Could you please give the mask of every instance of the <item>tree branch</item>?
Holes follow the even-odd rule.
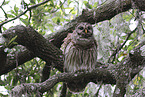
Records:
[[[145,58],[140,55],[139,47],[138,49],[136,46],[137,50],[136,48],[137,51],[134,50],[135,53],[130,55],[115,67],[116,66],[111,66],[107,67],[110,69],[104,68],[100,68],[95,70],[91,72],[71,73],[63,73],[55,75],[51,77],[43,83],[25,84],[18,86],[17,86],[12,90],[14,95],[21,96],[22,93],[26,93],[27,91],[32,92],[38,91],[43,92],[48,90],[52,88],[56,83],[61,82],[68,82],[73,79],[77,80],[83,77],[89,78],[88,80],[95,82],[96,81],[101,81],[104,83],[113,84],[117,83],[117,85],[114,93],[114,97],[116,96],[118,97],[124,95],[126,91],[126,86],[129,82],[134,76],[134,75],[138,73],[142,68],[138,68],[138,66],[144,65]],[[86,10],[83,10],[82,15],[81,15],[64,26],[64,29],[56,33],[51,37],[48,39],[58,47],[62,44],[64,37],[66,37],[67,33],[72,31],[76,24],[80,22],[88,22],[92,24],[105,20],[110,19],[120,12],[123,12],[128,10],[131,8],[131,4],[130,0],[125,0],[127,1],[122,0],[119,2],[114,0],[110,3],[102,6],[96,9],[90,11]],[[23,45],[29,50],[34,53],[34,55],[39,57],[46,61],[52,59],[57,62],[56,63],[61,61],[61,58],[57,55],[61,55],[58,49],[57,50],[52,48],[51,46],[55,47],[49,43],[41,36],[36,33],[33,29],[20,26],[16,26],[11,30],[7,32],[13,32],[14,29],[21,27],[18,31],[16,30],[15,29],[16,34],[14,35],[18,35],[18,39],[15,40],[20,44]],[[133,73],[134,69],[138,69],[137,72]],[[24,36],[19,35],[22,33],[20,33],[21,31]],[[26,36],[28,36],[28,39],[32,41],[28,41]],[[40,39],[42,39],[42,42],[39,42]],[[53,53],[55,52],[53,50],[57,51],[57,53]],[[122,68],[119,71],[118,68]],[[26,31],[28,33],[23,33]],[[23,40],[19,39],[21,38],[25,40]],[[134,61],[134,60],[138,60],[139,61]],[[33,34],[30,32],[34,32]],[[44,45],[41,44],[45,43],[44,44]],[[145,45],[145,43],[142,44]],[[119,88],[119,93],[118,91]]]
[[[133,0],[137,6],[140,10],[145,11],[145,6],[144,8],[145,4],[145,0]]]
[[[26,13],[27,11],[31,11],[30,10],[35,8],[48,2],[49,1],[51,0],[46,0],[42,2],[31,6],[29,7],[23,12],[17,16],[9,20],[3,21],[5,22],[0,23],[0,28],[5,24],[14,20],[20,17]]]
[[[142,54],[141,53],[140,49],[144,44],[145,46],[145,42],[144,40],[141,44],[136,47],[135,48],[125,59],[118,64],[117,63],[117,68],[115,69],[116,71],[114,72],[116,79],[116,87],[114,92],[113,97],[122,97],[124,96],[126,92],[126,88],[129,83],[136,74],[140,72],[140,70],[142,70],[145,65],[145,57],[140,55]]]
[[[54,46],[60,47],[63,42],[63,40],[69,32],[73,32],[72,31],[77,24],[81,22],[88,22],[92,24],[96,23],[101,21],[110,19],[119,13],[129,10],[131,8],[131,4],[130,0],[126,0],[124,3],[124,0],[121,0],[121,2],[118,2],[115,0],[110,3],[106,4],[95,9],[89,11],[87,10],[83,10],[82,15],[79,16],[65,25],[63,29],[55,33],[50,35],[48,39],[50,42],[49,42],[40,35],[33,29],[30,27],[27,28],[23,26],[16,26],[7,30],[4,34],[5,38],[8,38],[8,40],[17,35],[18,36],[16,40],[15,41],[24,46],[31,52],[36,56],[37,56],[48,62],[52,60],[57,63],[61,62],[55,67],[60,68],[60,72],[61,71],[63,62],[62,63],[61,51]],[[141,56],[139,52],[137,52],[139,56],[129,56],[116,67],[113,65],[114,66],[109,66],[108,69],[99,68],[91,72],[75,73],[63,73],[53,76],[49,79],[42,83],[27,84],[19,85],[21,86],[16,86],[13,90],[14,95],[20,95],[23,93],[28,92],[25,90],[30,90],[30,92],[35,92],[36,90],[42,92],[52,88],[56,83],[61,82],[65,82],[69,81],[73,79],[79,79],[82,77],[90,78],[90,81],[97,82],[102,81],[103,83],[114,84],[115,84],[117,80],[117,84],[118,89],[120,84],[119,81],[123,79],[123,82],[126,82],[125,78],[127,78],[127,83],[132,79],[128,79],[134,77],[134,75],[138,73],[142,68],[137,68],[137,72],[133,73],[134,69],[136,70],[136,66],[144,65],[144,57]],[[128,68],[132,68],[131,72],[127,75],[125,77],[121,76],[121,78],[118,78],[123,71],[127,72],[127,70],[131,70]],[[132,60],[140,58],[139,59],[140,61],[135,62]],[[122,70],[117,71],[120,66],[122,66]],[[124,90],[124,89],[119,89],[122,91],[118,93],[120,94]],[[116,72],[117,72],[117,75],[113,75],[115,71]],[[51,41],[54,45],[50,43]],[[133,54],[131,55],[135,55],[137,54]],[[131,66],[127,66],[130,65],[131,63]],[[125,86],[124,88],[126,87],[126,83]]]
[[[131,4],[130,0],[122,1],[120,3],[115,0],[114,0],[109,3],[103,5],[95,9],[89,11],[85,10],[81,13],[83,14],[79,16],[74,19],[65,25],[64,25],[63,29],[59,29],[58,32],[50,34],[48,38],[48,41],[53,43],[56,47],[60,48],[61,44],[63,43],[63,39],[67,36],[68,33],[72,32],[72,31],[78,23],[82,22],[95,23],[109,19],[110,19],[119,13],[129,10],[131,8]],[[6,70],[2,69],[5,71],[6,74],[8,72],[6,68],[4,69]],[[14,69],[15,67],[13,63],[13,65],[11,64]],[[26,58],[24,59],[27,59],[28,56],[27,55],[25,56]],[[30,59],[34,57],[33,54]],[[62,68],[62,64],[61,66],[57,66],[61,68]],[[121,4],[123,4],[122,8],[121,5]],[[28,55],[32,55],[30,54],[28,53]],[[46,0],[47,3],[48,0]],[[16,26],[15,29],[17,29]],[[29,61],[29,60],[25,60],[27,61]],[[11,31],[10,33],[12,33]],[[12,68],[11,69],[12,71]]]
[[[112,76],[109,71],[106,70],[102,68],[103,69],[98,68],[100,69],[97,69],[91,72],[86,72],[70,73],[61,73],[53,76],[49,78],[49,79],[42,83],[28,83],[17,86],[16,87],[12,89],[13,96],[20,97],[22,94],[29,93],[27,92],[32,93],[36,91],[36,90],[40,92],[44,92],[50,89],[59,82],[68,82],[72,80],[79,79],[83,78],[81,77],[86,77],[87,79],[96,78],[97,80],[101,80],[105,83],[110,83],[111,81],[105,79],[109,77],[111,77],[109,78],[114,79],[114,81],[112,81],[112,85],[114,83],[115,85],[115,79],[114,77],[112,78]]]
[[[137,26],[133,31],[129,32],[125,40],[121,46],[119,45],[116,49],[112,54],[109,59],[108,62],[110,62],[112,63],[115,59],[116,54],[121,50],[126,43],[130,37],[137,29]],[[112,60],[113,59],[112,62],[111,62],[111,58]],[[112,57],[113,57],[113,58],[112,58]]]
[[[122,12],[124,12],[130,9],[131,9],[131,0],[121,0],[121,2],[119,2],[115,0],[114,0],[109,3],[103,5],[95,9],[89,10],[85,9],[83,10],[81,15],[77,17],[68,23],[64,25],[63,29],[59,29],[58,32],[50,34],[49,38],[48,36],[48,40],[49,40],[56,46],[60,48],[61,44],[63,43],[63,39],[68,35],[66,34],[73,32],[74,29],[77,24],[81,22],[87,22],[93,24],[106,20],[110,20],[112,18],[116,15]]]
[[[4,55],[1,55],[1,53],[3,54],[0,50],[0,56],[1,56],[0,59],[0,67],[1,65],[0,71],[0,75],[4,74],[9,72],[15,68],[16,68],[16,58],[14,58],[16,57],[12,58],[8,56],[5,57]],[[26,50],[22,52],[19,52],[17,57],[18,65],[19,66],[24,63],[28,61],[29,61],[35,57],[36,57],[33,53],[28,50]],[[4,59],[6,61],[7,62],[3,63]],[[16,56],[15,54],[14,56]],[[1,60],[2,58],[2,62]]]
[[[20,96],[23,94],[28,93],[32,93],[37,91],[41,92],[41,93],[46,91],[50,89],[59,82],[68,82],[74,80],[78,80],[82,78],[84,78],[87,80],[94,82],[100,82],[100,81],[104,84],[115,84],[117,85],[115,90],[114,93],[114,97],[120,97],[124,95],[126,91],[126,87],[128,84],[134,77],[145,65],[145,57],[141,56],[140,52],[141,53],[140,49],[144,44],[145,46],[145,41],[144,41],[133,50],[135,52],[131,54],[133,55],[126,58],[120,63],[115,66],[113,65],[112,67],[111,65],[107,68],[97,68],[94,70],[90,72],[86,71],[87,72],[82,72],[72,73],[74,72],[68,73],[63,73],[57,74],[51,77],[47,80],[42,83],[30,83],[24,84],[17,86],[16,87],[12,89],[13,93],[13,96]],[[137,60],[139,61],[136,61]]]
[[[13,37],[17,36],[17,37],[14,41],[21,45],[25,46],[28,50],[34,54],[34,56],[36,56],[42,59],[47,62],[53,61],[53,63],[58,64],[53,67],[60,67],[58,68],[61,72],[63,68],[63,58],[62,51],[56,47],[51,43],[47,41],[44,37],[33,29],[34,28],[29,27],[25,27],[21,25],[19,25],[14,27],[13,27],[7,30],[3,33],[3,35],[9,42]]]
[[[60,97],[66,97],[67,88],[66,83],[63,83],[62,89],[61,90]]]
[[[140,53],[139,49],[144,45],[145,45],[145,41],[138,46],[134,49],[135,54],[134,54],[135,56],[131,58],[129,56],[120,63],[115,67],[116,66],[110,66],[107,68],[100,68],[100,67],[90,72],[86,71],[87,72],[82,72],[72,73],[74,72],[68,73],[63,73],[57,74],[51,77],[47,80],[42,83],[28,83],[19,85],[12,89],[13,96],[21,96],[23,94],[28,93],[32,93],[37,91],[42,92],[44,92],[50,89],[59,82],[68,82],[74,80],[78,80],[85,77],[87,81],[88,80],[93,82],[97,82],[101,81],[104,84],[116,84],[116,80],[117,81],[117,85],[115,90],[114,93],[114,97],[120,97],[124,95],[126,91],[126,86],[133,77],[141,70],[145,64],[145,57],[143,57],[139,54],[136,56],[136,52]],[[138,69],[133,67],[136,65],[138,65]],[[135,59],[137,58],[138,61],[134,62],[134,57]],[[126,66],[126,68],[122,68],[120,67],[123,67]],[[131,67],[131,71],[129,73],[129,71]],[[121,69],[117,69],[119,68],[121,68]],[[125,73],[127,72],[128,74]],[[119,88],[119,93],[118,91]],[[142,65],[142,68],[141,67]]]

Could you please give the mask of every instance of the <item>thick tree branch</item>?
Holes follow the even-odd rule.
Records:
[[[87,78],[85,79],[91,81],[95,82],[99,82],[100,81],[105,84],[116,84],[116,80],[118,84],[117,84],[116,88],[117,87],[114,93],[114,97],[122,97],[126,91],[127,90],[124,90],[129,81],[144,67],[140,67],[145,65],[145,57],[139,56],[139,55],[139,53],[137,57],[133,56],[131,59],[129,55],[127,60],[125,59],[120,63],[119,63],[117,67],[113,66],[109,66],[109,68],[97,68],[91,72],[87,72],[67,73],[63,73],[57,74],[49,78],[49,79],[42,83],[34,83],[24,84],[17,86],[16,87],[12,89],[13,96],[21,96],[23,94],[28,93],[32,93],[37,91],[42,92],[44,92],[50,89],[59,82],[68,82],[72,80],[78,80],[84,77]],[[139,51],[139,50],[141,46],[145,45],[145,42],[144,42],[139,45],[139,46],[134,49],[134,52]],[[133,58],[137,58],[139,57],[140,59],[140,60],[136,62],[137,63],[132,62]],[[127,66],[126,68],[118,69],[119,68],[120,68],[126,65]],[[139,68],[134,68],[134,65],[138,65]],[[131,71],[130,72],[127,70],[131,69]],[[116,72],[118,73],[113,73]],[[125,73],[127,72],[128,74]],[[119,88],[119,93],[118,91]],[[131,64],[128,64],[129,63]],[[123,82],[120,82],[121,81]]]
[[[4,60],[7,62],[3,63],[1,60],[0,63],[0,67],[1,65],[0,71],[0,75],[4,74],[9,72],[15,68],[16,68],[16,61],[17,60],[19,64],[18,65],[24,64],[26,62],[34,58],[35,57],[36,57],[33,53],[28,50],[24,50],[26,51],[20,52],[18,53],[17,58],[18,59],[16,59],[16,55],[15,53],[14,58],[12,58],[8,56],[4,57],[4,55],[1,55],[1,53],[4,54],[2,52],[0,53],[1,58],[0,56],[0,60],[3,59],[3,62]]]
[[[48,37],[48,41],[51,41],[56,47],[60,48],[61,44],[63,43],[63,39],[67,36],[68,33],[72,32],[72,31],[77,23],[82,22],[96,23],[104,20],[110,19],[117,14],[122,11],[126,11],[131,8],[131,2],[128,0],[125,2],[127,3],[123,3],[124,4],[124,5],[121,10],[120,9],[120,4],[114,0],[115,1],[110,2],[112,3],[106,4],[104,5],[97,8],[98,9],[89,10],[91,11],[84,10],[81,15],[77,17],[73,20],[66,24],[63,29],[58,31],[58,32],[52,34]],[[11,33],[13,32],[9,32],[9,35],[8,37],[12,36],[11,38],[15,36],[10,34]],[[5,70],[4,69],[2,70],[6,72],[5,73],[9,72],[8,71],[8,69],[7,71],[5,67]],[[29,8],[27,9],[31,9],[34,8],[35,5]],[[24,57],[26,57],[25,59],[31,55],[31,54],[28,53],[28,54],[29,55]],[[29,40],[25,40],[24,42],[26,42],[31,39],[27,39]],[[14,64],[13,63],[12,67],[15,68]],[[31,56],[29,57],[32,57],[30,59],[34,57],[33,55]],[[59,70],[62,70],[62,66],[60,66],[61,69]],[[43,2],[45,2],[49,1],[47,0],[45,1]],[[41,5],[39,4],[35,6]],[[106,16],[105,14],[107,14],[107,18]],[[121,5],[122,3],[122,1],[121,3],[120,1]],[[14,28],[17,29],[17,27]],[[12,69],[13,68],[9,69],[12,70]],[[105,7],[108,6],[107,8]],[[29,60],[25,60],[28,61],[29,61]],[[116,8],[115,6],[116,4]],[[119,9],[120,11],[118,11]],[[3,25],[2,23],[1,25]],[[2,74],[1,72],[0,74]],[[115,12],[117,13],[114,13]]]
[[[59,82],[68,82],[75,79],[80,79],[84,77],[89,78],[87,79],[95,78],[99,80],[102,80],[104,84],[105,83],[109,83],[112,82],[110,83],[115,84],[115,79],[111,74],[110,72],[102,68],[103,69],[98,68],[100,69],[97,69],[91,72],[86,72],[70,73],[61,73],[53,76],[49,78],[49,79],[42,83],[34,83],[24,84],[17,86],[16,87],[12,89],[13,96],[15,96],[20,97],[22,94],[29,93],[27,92],[32,93],[36,91],[36,90],[40,92],[44,92],[50,89]],[[107,78],[110,77],[112,79],[114,79],[114,81],[110,81],[105,79]]]
[[[138,8],[143,11],[145,11],[145,0],[133,0]]]
[[[145,41],[144,41],[134,49],[132,55],[124,59],[121,63],[117,64],[117,66],[112,65],[107,68],[97,68],[91,72],[86,72],[68,73],[63,73],[57,74],[51,77],[47,80],[42,83],[37,83],[23,84],[19,86],[17,86],[12,90],[13,92],[13,96],[20,96],[23,94],[28,93],[32,93],[37,91],[42,92],[44,92],[50,89],[56,84],[59,82],[68,82],[72,80],[78,80],[84,77],[86,78],[84,79],[94,82],[100,82],[100,81],[104,84],[115,84],[117,85],[115,90],[114,93],[114,97],[121,97],[125,94],[126,90],[126,87],[128,84],[140,70],[144,67],[145,63],[145,57],[141,56],[140,52],[141,53],[140,49],[144,44],[145,46]],[[136,61],[137,60],[139,61]]]
[[[61,90],[60,97],[66,97],[67,89],[66,82],[65,84],[64,82]]]
[[[142,54],[141,53],[140,49],[144,44],[145,46],[145,42],[144,40],[141,44],[136,47],[135,48],[125,59],[118,64],[117,65],[116,69],[115,69],[116,71],[114,73],[116,77],[116,88],[114,92],[113,97],[122,97],[124,96],[126,92],[126,88],[129,83],[136,74],[139,73],[140,69],[141,71],[145,65],[145,57],[140,55]]]
[[[67,82],[72,80],[73,79],[80,79],[82,77],[86,77],[86,79],[94,82],[98,82],[101,81],[102,83],[111,84],[115,84],[117,79],[117,87],[116,91],[120,90],[120,93],[116,92],[113,93],[117,93],[118,94],[113,94],[115,95],[114,97],[117,95],[121,94],[122,96],[125,92],[125,90],[126,86],[131,79],[142,69],[141,66],[144,66],[145,60],[145,58],[140,55],[140,47],[144,45],[145,45],[145,42],[142,43],[134,49],[134,52],[131,57],[129,56],[125,59],[119,64],[118,63],[117,67],[115,66],[109,66],[109,68],[98,68],[95,70],[91,72],[80,72],[73,74],[75,73],[63,73],[53,76],[49,79],[42,83],[27,84],[19,85],[21,86],[16,86],[13,90],[14,95],[19,96],[17,95],[21,95],[21,93],[25,93],[24,94],[28,91],[29,91],[29,93],[38,91],[40,92],[44,92],[52,88],[56,83],[61,82]],[[138,61],[133,62],[136,58]],[[138,66],[140,68],[134,68]],[[129,73],[129,69],[131,68],[131,70]],[[123,83],[127,81],[127,83]],[[126,67],[126,68],[124,67],[125,65]],[[128,73],[128,75],[125,74]],[[124,82],[119,82],[122,81]],[[34,88],[31,88],[32,87]]]
[[[68,23],[64,25],[63,29],[58,30],[58,32],[50,34],[50,36],[48,38],[55,46],[60,47],[63,42],[63,40],[67,35],[67,34],[72,32],[76,25],[81,22],[87,22],[93,24],[106,20],[110,20],[112,18],[116,15],[122,12],[124,12],[130,9],[131,9],[131,0],[122,0],[119,2],[118,0],[114,0],[109,3],[103,5],[95,9],[89,10],[86,9],[82,11],[82,14],[74,19]]]
[[[3,33],[3,35],[9,42],[13,37],[17,36],[16,40],[14,41],[21,45],[25,46],[28,50],[34,54],[34,56],[36,56],[46,61],[47,62],[54,61],[52,62],[58,65],[54,66],[55,67],[62,67],[58,69],[61,71],[62,71],[63,63],[63,58],[62,60],[63,56],[61,50],[56,47],[51,43],[49,42],[41,35],[32,28],[31,27],[27,27],[27,28],[21,25],[19,25],[14,27],[13,27],[7,30]]]
[[[122,0],[119,2],[115,0],[113,1],[109,3],[92,10],[88,11],[89,10],[83,10],[82,15],[79,16],[74,19],[64,26],[64,28],[58,32],[55,33],[48,38],[48,40],[52,42],[55,45],[53,45],[45,39],[43,37],[30,27],[27,28],[23,26],[16,26],[7,30],[3,35],[9,40],[16,36],[17,35],[18,36],[16,40],[15,41],[24,46],[31,52],[33,53],[32,57],[30,57],[30,59],[33,57],[37,56],[48,62],[51,60],[59,64],[56,66],[61,72],[63,61],[62,63],[61,51],[54,46],[60,47],[63,42],[63,40],[69,32],[73,32],[72,31],[77,24],[81,22],[88,22],[92,24],[105,20],[109,20],[110,19],[119,13],[129,10],[131,7],[131,1],[129,0]],[[30,92],[35,92],[36,90],[42,92],[52,88],[55,84],[62,81],[62,82],[66,82],[73,79],[80,79],[81,77],[85,77],[90,79],[90,81],[97,82],[102,81],[103,83],[114,84],[115,84],[117,80],[117,88],[121,90],[120,91],[119,94],[123,93],[124,94],[125,93],[124,88],[126,87],[126,83],[125,83],[127,80],[127,84],[134,76],[134,75],[138,73],[142,68],[135,68],[140,65],[144,65],[144,57],[141,56],[139,52],[137,52],[137,56],[136,57],[136,53],[129,56],[116,67],[117,66],[111,66],[107,69],[100,68],[95,70],[90,73],[91,72],[76,73],[78,74],[70,73],[65,73],[59,74],[54,76],[42,83],[29,84],[25,84],[15,87],[13,90],[14,95],[22,95],[20,94],[24,92],[28,92],[24,90],[30,90]],[[140,61],[135,61],[134,63],[134,59],[138,59],[139,58]],[[129,75],[125,75],[126,72],[128,72],[129,70]],[[124,83],[123,88],[119,87]],[[117,92],[114,92],[114,95],[118,95]],[[117,68],[122,68],[121,70],[117,71],[119,69]],[[120,82],[120,80],[123,80],[123,83]],[[122,75],[120,74],[125,71]],[[113,72],[117,72],[117,74],[115,73]],[[128,65],[132,64],[131,65],[131,66]],[[136,72],[133,71],[136,70]]]
[[[51,41],[56,47],[60,48],[61,44],[63,43],[63,39],[67,36],[68,33],[72,32],[72,31],[77,23],[81,22],[85,22],[94,23],[92,24],[105,20],[110,19],[119,13],[129,10],[131,7],[131,2],[132,1],[128,0],[123,1],[121,0],[121,2],[118,2],[115,0],[111,2],[103,5],[95,9],[89,11],[85,10],[81,13],[83,14],[77,17],[73,20],[66,24],[63,29],[58,31],[58,32],[52,34],[48,37],[48,41]],[[7,72],[6,67],[5,70],[3,69],[5,72],[6,74]],[[28,54],[28,56],[26,54],[26,57],[29,57],[29,55],[30,55],[32,54]],[[14,65],[16,64],[11,65],[13,66],[11,67],[15,68],[15,66],[12,65]],[[33,55],[32,55],[30,59],[34,57]],[[142,8],[145,8],[145,4],[144,7]],[[123,4],[123,6],[120,5]],[[28,61],[30,60],[25,60]],[[62,68],[61,65],[60,67]],[[32,8],[34,8],[33,6]],[[28,58],[24,58],[26,59]]]

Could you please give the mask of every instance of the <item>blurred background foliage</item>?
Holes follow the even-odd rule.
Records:
[[[135,9],[130,9],[129,11],[121,13],[117,15],[110,20],[103,21],[93,25],[94,29],[94,34],[99,46],[98,61],[105,63],[108,65],[110,61],[111,63],[116,64],[126,57],[127,54],[142,41],[144,40],[144,36],[145,32],[144,30],[145,26],[145,13],[139,10]],[[50,0],[49,2],[34,9],[21,16],[21,17],[15,20],[5,24],[2,28],[2,32],[9,28],[13,26],[21,24],[26,26],[30,25],[40,33],[46,37],[51,33],[58,31],[63,25],[76,17],[81,14],[83,9],[94,9],[106,3],[106,0]],[[40,77],[41,79],[41,73],[44,66],[45,62],[38,58],[35,58],[29,61],[13,70],[8,73],[1,76],[0,79],[0,96],[7,97],[11,93],[11,89],[15,86],[24,83],[36,83],[41,82]],[[44,0],[0,0],[0,23],[13,18],[17,16],[24,11],[31,5],[38,4]],[[98,84],[90,83],[88,85],[83,93],[75,94],[68,92],[68,97],[92,97],[96,96],[103,97],[112,97],[113,91],[114,91],[115,85],[106,84],[106,85],[99,83]],[[142,95],[145,95],[145,69],[143,69],[130,83],[127,88],[126,97],[132,97],[130,96],[138,97],[142,97]],[[52,89],[45,93],[43,97],[59,97],[62,86],[62,82],[55,85]],[[5,53],[6,52],[13,57],[13,54],[23,50],[24,47],[21,46],[17,46],[11,49],[5,49]],[[115,56],[115,58],[110,58],[114,50],[116,50],[118,46],[120,46],[126,41],[125,45],[122,48]],[[51,72],[51,76],[61,72],[52,67]],[[126,38],[130,32],[136,28],[138,29],[133,33],[132,32],[130,36],[127,41]],[[140,48],[144,57],[145,47]],[[0,44],[3,45],[4,43],[2,38],[0,38]]]

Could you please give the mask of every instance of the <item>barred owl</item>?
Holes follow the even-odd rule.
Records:
[[[74,33],[68,34],[68,35],[64,40],[63,46],[64,48],[64,68],[65,72],[71,72],[82,71],[86,70],[91,71],[95,68],[97,56],[97,44],[95,39],[93,35],[93,29],[91,24],[83,22],[83,23],[78,24],[73,32]],[[88,83],[85,79],[84,77],[83,79],[79,80],[74,80],[70,82],[67,83],[67,87],[68,87],[70,91],[75,92],[79,92],[83,91]]]

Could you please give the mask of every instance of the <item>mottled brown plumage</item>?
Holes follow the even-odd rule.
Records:
[[[65,72],[72,72],[88,70],[91,71],[95,68],[97,56],[97,44],[95,39],[93,35],[93,29],[91,24],[85,23],[84,22],[79,24],[78,25],[73,32],[74,33],[68,34],[67,38],[64,39],[64,45],[63,43],[64,50],[64,52],[63,50],[65,56],[64,61],[64,66]],[[84,90],[88,82],[87,83],[85,79],[80,79],[82,80],[74,80],[71,82],[67,83],[68,88],[73,92],[79,92]]]

